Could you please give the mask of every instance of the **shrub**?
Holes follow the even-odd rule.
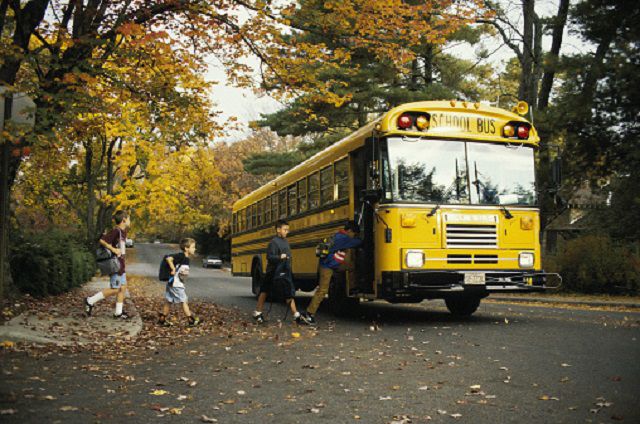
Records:
[[[45,233],[23,236],[12,242],[10,258],[10,269],[15,284],[21,291],[37,297],[60,294],[81,285],[92,277],[95,271],[95,260],[92,254],[84,248],[68,233],[53,230]]]
[[[640,285],[640,259],[632,244],[614,243],[608,236],[600,235],[586,235],[567,242],[565,248],[554,258],[548,262],[548,269],[556,268],[563,278],[563,285],[565,289],[585,293],[603,293],[612,294],[637,292]]]

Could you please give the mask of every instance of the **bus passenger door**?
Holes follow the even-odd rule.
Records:
[[[356,280],[357,280],[355,287],[350,287],[350,294],[361,293],[374,293],[374,281],[375,263],[369,259],[374,257],[374,236],[373,231],[374,225],[373,209],[368,205],[364,204],[364,200],[362,197],[362,192],[370,187],[368,171],[372,159],[372,146],[368,138],[364,146],[350,153],[351,159],[353,184],[355,220],[360,223],[360,228],[361,232],[360,237],[363,241],[361,248],[357,249],[355,253]]]

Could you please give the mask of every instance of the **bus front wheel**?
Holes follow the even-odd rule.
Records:
[[[446,298],[445,302],[448,309],[454,316],[461,317],[469,317],[476,311],[480,304],[481,299],[477,297],[452,297],[450,298]]]

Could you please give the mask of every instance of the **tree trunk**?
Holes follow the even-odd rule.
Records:
[[[424,62],[424,82],[425,86],[430,86],[433,82],[433,60],[434,52],[433,45],[429,44],[426,48],[425,52],[423,56]]]
[[[537,97],[539,81],[541,80],[543,70],[542,65],[542,40],[543,30],[541,21],[537,14],[534,14],[534,39],[533,62],[533,68],[532,75],[529,87],[528,102],[530,107],[535,109],[537,104]]]
[[[602,73],[604,59],[615,36],[615,28],[612,32],[605,35],[598,45],[592,63],[587,72],[581,96],[583,99],[582,106],[586,108],[590,108],[593,102],[593,98],[597,82]]]
[[[45,0],[31,0],[20,9],[20,2],[13,2],[11,6],[2,1],[2,8],[0,17],[2,21],[2,30],[6,27],[5,21],[7,16],[8,7],[12,7],[14,14],[14,31],[12,39],[12,45],[23,51],[27,51],[31,35],[44,17],[49,1]],[[11,55],[3,55],[3,60],[0,66],[0,85],[13,86],[23,59],[23,55],[13,54]],[[0,219],[0,230],[5,235],[4,239],[9,240],[6,236],[8,229],[8,206],[10,202],[10,193],[21,162],[19,158],[8,156],[7,190],[6,199],[1,199],[7,207]],[[3,257],[4,269],[0,269],[0,273],[4,274],[0,278],[0,299],[4,298],[7,287],[13,284],[8,259],[8,246],[0,246],[0,253]],[[6,155],[9,149],[4,149]]]
[[[544,73],[542,80],[538,97],[538,110],[542,110],[546,109],[548,105],[560,51],[562,43],[564,28],[566,24],[570,0],[561,0],[558,8],[558,12],[554,20],[552,36],[552,43],[551,48],[545,59],[544,68]]]
[[[409,86],[409,90],[411,91],[415,91],[418,89],[420,76],[420,75],[418,59],[416,56],[416,58],[412,60],[411,67],[411,81]]]
[[[86,243],[90,248],[94,245],[96,233],[95,230],[94,217],[96,201],[95,191],[95,183],[93,165],[93,150],[92,139],[85,143],[85,177],[87,185],[87,205],[85,218],[86,228]]]
[[[522,67],[520,79],[518,95],[520,100],[526,101],[531,105],[531,88],[533,84],[534,49],[534,33],[535,11],[535,0],[523,0],[523,7],[524,26],[523,35],[523,45],[521,67]]]

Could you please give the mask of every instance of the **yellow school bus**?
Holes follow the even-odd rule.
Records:
[[[452,314],[467,316],[475,312],[482,298],[496,292],[531,292],[544,290],[551,274],[543,273],[539,237],[540,225],[534,159],[540,140],[534,127],[525,119],[526,103],[521,102],[512,112],[478,103],[451,101],[427,101],[404,104],[392,109],[379,118],[325,149],[236,202],[233,208],[232,269],[234,275],[252,277],[252,289],[255,294],[266,266],[265,254],[266,246],[275,233],[274,222],[284,218],[290,225],[289,241],[292,249],[292,270],[297,288],[308,291],[316,288],[318,273],[317,244],[337,231],[351,218],[359,223],[364,244],[352,255],[356,265],[356,277],[350,282],[340,273],[335,273],[329,292],[329,304],[336,308],[348,308],[362,299],[415,303],[427,299],[443,299]]]

